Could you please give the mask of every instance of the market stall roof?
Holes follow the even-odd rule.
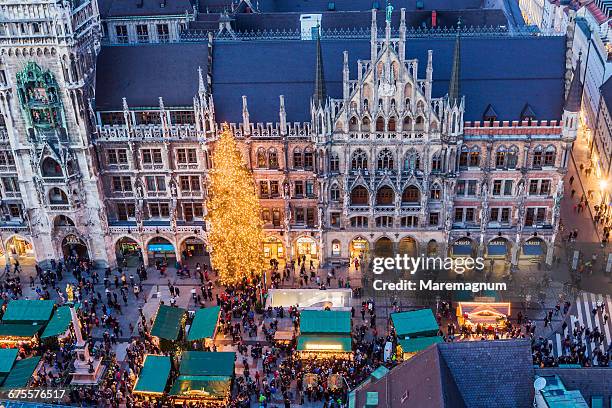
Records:
[[[195,396],[221,398],[226,398],[230,396],[231,392],[231,376],[192,376],[180,375],[174,383],[170,391],[170,395],[181,396]]]
[[[54,337],[62,334],[66,332],[70,325],[72,319],[70,310],[69,306],[63,306],[58,308],[55,312],[53,316],[47,325],[41,337],[42,339],[50,337]]]
[[[3,323],[0,326],[0,337],[16,337],[31,338],[36,334],[42,329],[42,325],[25,324]]]
[[[396,333],[399,338],[403,338],[409,336],[429,336],[436,335],[439,329],[439,327],[431,309],[427,308],[425,309],[396,313],[392,313],[391,317]]]
[[[3,322],[45,322],[49,320],[53,311],[54,304],[54,300],[13,300],[8,303],[7,308],[2,319]]]
[[[207,338],[213,338],[220,313],[220,309],[219,305],[214,307],[206,308],[201,308],[196,311],[194,319],[191,325],[187,339],[188,341],[192,341]]]
[[[352,340],[351,336],[340,336],[318,335],[299,335],[297,342],[297,351],[314,351],[312,352],[320,351],[347,352],[352,352]]]
[[[38,365],[41,357],[39,356],[29,358],[17,361],[6,378],[2,385],[2,388],[9,389],[22,388],[27,386]]]
[[[177,340],[182,322],[182,320],[185,310],[181,308],[164,305],[160,305],[151,331],[151,335],[168,340]]]
[[[171,366],[171,360],[169,356],[151,355],[147,355],[144,360],[144,364],[134,388],[134,392],[151,393],[162,394],[164,391],[170,374]]]
[[[403,353],[415,353],[423,350],[433,344],[440,343],[444,341],[441,336],[433,336],[431,337],[419,337],[407,339],[400,339],[398,342],[402,349]]]
[[[300,314],[300,334],[321,333],[326,333],[351,334],[351,316],[349,311],[313,310],[303,310]]]
[[[18,350],[12,348],[6,349],[0,348],[0,373],[9,373],[18,354]]]
[[[378,380],[384,377],[390,370],[386,367],[383,365],[381,365],[371,373],[371,377],[372,377],[376,380]]]
[[[182,355],[179,371],[181,375],[192,376],[233,376],[234,372],[235,352],[213,352],[191,351],[185,351]]]

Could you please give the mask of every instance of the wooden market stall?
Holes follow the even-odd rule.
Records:
[[[45,324],[50,318],[53,312],[54,306],[54,301],[50,300],[13,300],[8,303],[7,307],[2,319],[2,323],[29,324]]]
[[[457,315],[459,325],[465,325],[469,327],[475,326],[479,324],[484,328],[491,327],[505,327],[508,318],[511,312],[511,304],[508,302],[458,302]]]
[[[316,310],[304,310],[300,313],[299,336],[297,339],[297,352],[300,358],[328,358],[351,359],[352,355],[351,318],[350,312],[346,311]]]
[[[72,319],[69,306],[61,306],[55,310],[55,312],[45,328],[41,336],[41,340],[56,339],[61,343],[70,337],[70,330]]]
[[[4,323],[0,325],[0,348],[35,347],[39,342],[38,334],[42,330],[43,326],[36,324],[20,324]]]
[[[9,373],[1,384],[1,389],[10,389],[23,388],[27,387],[35,376],[41,363],[41,356],[36,356],[16,361]]]
[[[412,311],[393,313],[391,315],[391,322],[398,339],[403,339],[415,337],[425,337],[436,336],[440,330],[437,322],[431,309],[428,308]]]
[[[217,327],[219,320],[221,311],[219,306],[207,308],[201,308],[196,311],[193,321],[189,329],[187,340],[191,342],[198,341],[202,341],[205,347],[211,347],[215,336],[217,332]]]
[[[430,337],[418,337],[398,340],[398,356],[401,356],[404,361],[412,357],[416,354],[434,344],[443,342],[445,340],[440,336],[432,336]]]
[[[162,397],[166,389],[171,370],[171,359],[169,356],[153,355],[146,355],[144,361],[142,368],[133,389],[133,394],[146,400]]]
[[[235,352],[215,352],[187,351],[182,353],[178,376],[171,387],[169,394],[178,406],[187,403],[203,404],[207,407],[227,407],[231,398],[231,393],[235,367]]]
[[[16,359],[19,351],[15,348],[0,348],[0,385],[3,383],[10,372]]]
[[[180,338],[181,332],[184,328],[186,316],[186,311],[181,308],[170,306],[160,304],[151,330],[151,334],[162,349],[167,350],[171,348],[171,344]]]

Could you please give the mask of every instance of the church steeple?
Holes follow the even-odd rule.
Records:
[[[569,112],[579,112],[581,107],[581,103],[583,87],[582,82],[580,78],[581,72],[581,55],[579,55],[576,66],[574,70],[573,76],[566,99],[564,109]]]
[[[448,94],[449,102],[450,106],[457,104],[460,96],[460,81],[461,63],[461,59],[460,36],[458,31],[455,44],[453,62],[452,71],[450,81]],[[458,30],[460,29],[460,21],[458,25]]]
[[[325,104],[326,94],[326,89],[324,76],[323,65],[322,51],[320,39],[320,27],[317,27],[316,49],[316,64],[315,83],[315,87],[314,91],[313,98],[315,105],[319,106],[323,106]]]

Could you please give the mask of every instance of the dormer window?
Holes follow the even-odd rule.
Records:
[[[485,110],[483,114],[483,119],[484,121],[489,123],[489,126],[493,127],[493,123],[497,120],[497,116],[498,116],[496,112],[491,104],[489,104]]]
[[[527,103],[521,112],[521,121],[527,121],[530,126],[533,119],[534,121],[535,119],[535,114],[531,106]]]

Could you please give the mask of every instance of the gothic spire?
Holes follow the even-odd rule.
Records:
[[[316,63],[315,86],[314,93],[313,97],[314,101],[317,106],[322,106],[325,104],[326,94],[325,80],[324,77],[323,64],[322,51],[320,39],[320,27],[317,27],[316,34],[317,32],[316,45],[317,48],[316,53]]]
[[[458,31],[455,43],[452,70],[450,81],[448,94],[449,102],[451,106],[458,102],[460,95],[460,82],[461,60],[460,36],[459,32],[461,23],[459,21],[458,26]]]
[[[576,66],[573,73],[573,77],[570,86],[565,103],[564,110],[571,112],[579,112],[581,106],[582,92],[583,88],[581,78],[580,80],[581,66],[581,53],[578,58]]]

